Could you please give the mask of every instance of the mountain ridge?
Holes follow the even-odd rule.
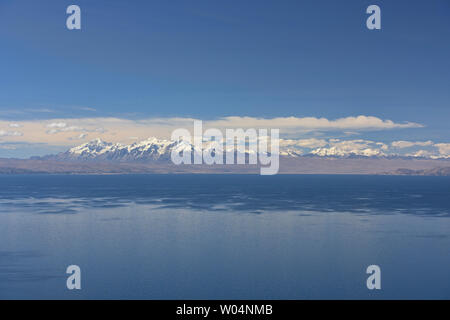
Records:
[[[150,137],[148,139],[130,144],[126,144],[106,142],[98,138],[77,146],[73,147],[66,151],[56,154],[39,157],[31,157],[31,159],[64,160],[74,160],[123,161],[127,162],[140,161],[170,161],[172,150],[176,150],[177,152],[188,151],[201,154],[202,150],[200,150],[192,144],[182,140],[176,141],[161,139]],[[308,153],[304,153],[302,149],[291,145],[287,146],[280,146],[279,157],[296,158],[302,157],[339,158],[364,158],[409,159],[417,159],[450,160],[448,157],[403,156],[405,155],[386,154],[378,150],[369,148],[358,150],[345,150],[334,147],[326,148],[320,147],[312,150]],[[203,150],[208,151],[214,154],[219,145],[216,141],[204,142]],[[234,148],[228,149],[224,148],[224,153],[234,151]],[[247,156],[249,152],[245,152]]]
[[[209,173],[214,174],[259,174],[261,165],[240,164],[228,165],[187,164],[177,165],[172,163],[170,155],[173,149],[177,151],[188,150],[199,152],[192,144],[182,141],[173,141],[151,138],[130,144],[112,143],[97,139],[85,143],[58,154],[41,157],[33,157],[29,159],[0,159],[0,174],[35,174],[39,173],[52,174],[130,174],[155,173],[168,174],[172,173],[189,174]],[[323,155],[313,153],[303,154],[292,148],[280,148],[279,174],[355,174],[388,175],[450,175],[450,159],[433,159],[422,157],[410,157],[391,155],[364,155],[351,153],[340,155],[327,154]],[[206,150],[214,152],[218,144],[206,143]]]

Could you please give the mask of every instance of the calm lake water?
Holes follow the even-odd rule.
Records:
[[[450,299],[450,177],[285,175],[269,176],[245,175],[131,175],[97,176],[43,175],[0,175],[0,299],[26,298],[89,299],[268,299]],[[82,291],[69,291],[66,287],[66,267],[74,264],[80,266],[82,273]],[[366,288],[366,267],[373,264],[380,265],[382,289],[371,291]]]

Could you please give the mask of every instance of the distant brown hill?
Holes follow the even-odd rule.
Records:
[[[450,176],[450,166],[448,167],[442,167],[430,169],[426,169],[414,170],[404,168],[400,168],[391,172],[387,172],[386,174],[393,175],[413,175],[434,176]]]
[[[0,174],[37,174],[41,173],[54,174],[127,174],[150,173],[224,173],[247,174],[259,174],[259,166],[255,165],[174,165],[170,161],[162,162],[145,161],[137,162],[115,161],[82,161],[39,159],[0,159]],[[348,158],[314,157],[309,156],[293,158],[281,157],[279,174],[377,174],[400,175],[435,175],[446,176],[450,175],[450,160],[444,160],[391,158]]]

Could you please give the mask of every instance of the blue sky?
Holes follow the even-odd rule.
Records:
[[[0,120],[11,122],[106,117],[125,119],[164,118],[182,117],[209,120],[230,116],[243,116],[263,118],[290,117],[324,117],[330,120],[352,116],[365,115],[391,120],[397,123],[411,122],[423,124],[423,128],[365,131],[360,138],[392,141],[401,139],[445,141],[449,135],[450,101],[450,2],[446,0],[422,1],[311,1],[257,1],[251,0],[229,1],[127,1],[75,0],[41,1],[1,0],[0,5]],[[371,4],[380,5],[382,13],[382,30],[369,31],[365,26],[366,7]],[[66,7],[71,4],[80,5],[82,12],[82,31],[66,30]],[[21,156],[31,153],[30,149],[16,153]],[[14,154],[9,150],[0,152],[0,156]]]

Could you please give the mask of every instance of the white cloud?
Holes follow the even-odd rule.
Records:
[[[395,141],[391,143],[392,146],[398,148],[407,148],[417,146],[432,146],[434,142],[430,141],[424,141],[422,142],[418,141],[412,142],[414,141]]]
[[[63,122],[56,122],[48,124],[47,124],[46,128],[50,128],[50,130],[47,130],[46,133],[49,134],[54,134],[62,132],[70,132],[83,131],[85,130],[81,127],[75,126],[68,126],[67,123]]]
[[[53,123],[47,124],[46,127],[49,128],[64,128],[68,125],[64,122],[55,122]]]
[[[185,128],[192,131],[194,118],[152,118],[132,120],[119,118],[72,118],[70,119],[57,119],[18,121],[14,123],[20,126],[23,136],[19,137],[9,134],[8,141],[15,142],[40,143],[56,146],[74,146],[74,132],[83,133],[93,133],[100,138],[106,141],[126,143],[130,136],[137,137],[146,137],[169,138],[173,130],[180,128]],[[307,133],[311,135],[327,132],[349,132],[411,128],[420,128],[421,124],[407,122],[397,123],[390,120],[385,120],[371,116],[361,116],[332,119],[309,117],[300,118],[296,117],[259,118],[253,117],[239,117],[235,116],[203,121],[203,130],[210,128],[216,128],[223,131],[228,128],[232,129],[241,128],[256,128],[279,129],[282,136],[298,137]],[[311,148],[325,147],[327,141],[319,138],[301,139],[295,142],[298,147]],[[0,127],[9,126],[10,122],[0,121]]]
[[[329,143],[326,140],[322,139],[311,138],[309,139],[301,139],[297,140],[291,139],[280,139],[280,146],[286,146],[286,147],[290,146],[294,146],[306,148],[316,148],[325,146]]]
[[[438,148],[440,155],[445,156],[450,156],[450,143],[440,143],[433,145]]]
[[[240,127],[244,128],[248,127],[255,128],[278,128],[287,131],[298,131],[302,132],[306,131],[321,130],[325,131],[334,130],[378,130],[404,128],[415,128],[424,127],[421,124],[409,122],[401,123],[396,123],[390,120],[383,120],[377,117],[360,115],[361,116],[341,118],[335,120],[331,120],[324,118],[306,117],[302,118],[292,117],[281,117],[269,119],[249,117],[227,117],[218,120],[208,121],[208,126],[220,128],[233,128]]]
[[[435,157],[437,157],[435,153],[431,151],[427,150],[418,150],[417,152],[405,154],[405,156],[416,157],[437,158]]]
[[[429,140],[430,141],[395,141],[391,143],[391,146],[395,148],[400,149],[416,147],[429,147],[426,149],[422,149],[411,152],[404,155],[408,155],[406,156],[424,157],[437,158],[441,157],[445,158],[450,157],[450,143],[435,143]]]
[[[22,136],[23,134],[22,132],[14,131],[8,131],[0,130],[0,137],[15,137]]]
[[[381,142],[378,142],[374,143],[382,149],[382,150],[387,151],[389,148],[390,147],[386,144]]]

